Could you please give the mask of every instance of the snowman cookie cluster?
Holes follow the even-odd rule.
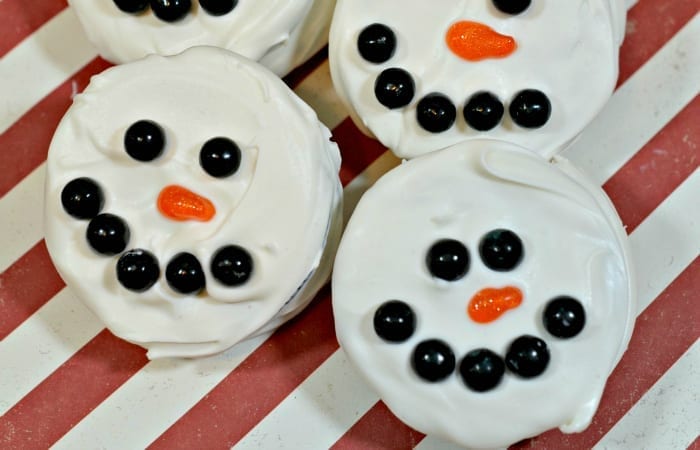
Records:
[[[69,0],[89,38],[104,58],[115,63],[129,62],[151,54],[174,55],[194,46],[205,45],[221,47],[258,61],[279,75],[284,75],[313,55],[327,42],[328,29],[335,1],[330,0],[107,0]]]
[[[306,306],[328,277],[340,232],[341,185],[338,176],[340,161],[339,150],[315,115],[278,77],[250,60],[214,47],[198,47],[172,57],[153,56],[111,69],[93,78],[85,92],[79,95],[59,125],[48,153],[46,190],[46,244],[57,269],[67,284],[107,325],[114,334],[148,349],[149,358],[202,356],[222,351],[243,339],[280,325]]]
[[[470,139],[491,138],[512,142],[550,156],[576,136],[599,111],[612,93],[618,74],[618,53],[625,29],[625,9],[623,0],[445,0],[404,2],[399,6],[392,0],[339,0],[331,26],[329,57],[332,77],[337,90],[358,126],[403,158],[410,158]]]

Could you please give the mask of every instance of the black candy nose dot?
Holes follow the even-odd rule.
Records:
[[[134,159],[144,162],[153,161],[161,155],[165,146],[165,137],[162,128],[154,122],[147,120],[143,120],[133,123],[127,130],[124,137],[124,146],[127,153]]]
[[[130,238],[130,232],[128,226],[120,217],[110,214],[104,213],[93,218],[88,225],[86,235],[87,240],[90,246],[98,253],[109,256],[121,253],[126,247]]]
[[[488,92],[479,92],[472,96],[468,101],[463,110],[464,117],[468,125],[472,128],[478,131],[487,131],[492,129],[500,123],[504,113],[504,106],[496,96]]]
[[[144,292],[153,286],[159,278],[160,272],[158,262],[155,256],[146,250],[138,249],[133,249],[123,254],[119,259],[116,266],[117,279],[126,289],[137,292]]]
[[[360,54],[366,61],[377,64],[388,61],[394,55],[396,48],[396,37],[394,33],[390,28],[383,24],[375,23],[364,28],[359,35],[357,45],[358,50]]]
[[[104,198],[101,190],[95,181],[89,178],[76,178],[68,183],[63,189],[61,193],[61,200],[64,210],[70,215],[78,219],[89,219],[93,218],[99,214],[104,204]]]
[[[416,325],[416,320],[415,315],[411,307],[402,301],[392,300],[383,304],[376,310],[373,321],[374,329],[378,336],[384,340],[390,342],[403,342],[409,339],[413,335]]]
[[[237,144],[228,138],[220,137],[216,137],[206,142],[203,146],[200,152],[200,166],[210,175],[217,178],[224,178],[233,174],[239,169],[241,161],[241,151]]]
[[[523,256],[523,247],[522,242],[517,234],[509,230],[503,229],[496,229],[486,234],[482,239],[479,246],[480,255],[485,265],[489,268],[496,271],[509,271],[514,269],[521,263]]]
[[[514,122],[518,125],[525,128],[534,129],[544,126],[549,120],[551,113],[551,104],[548,98],[543,92],[536,90],[523,90],[516,95],[510,103],[509,112]]]
[[[494,6],[500,11],[504,13],[512,15],[516,15],[521,13],[528,9],[531,3],[531,0],[493,0]]]
[[[548,365],[550,358],[549,351],[545,342],[537,337],[526,335],[518,338],[511,343],[506,355],[506,365],[508,369],[517,375],[523,378],[532,378],[538,376],[544,372]]]
[[[142,12],[147,9],[149,4],[149,0],[114,0],[115,5],[122,11],[124,12],[133,14]]]
[[[237,6],[239,0],[199,0],[200,5],[205,11],[211,15],[215,16],[219,16],[224,15],[230,12]]]
[[[470,352],[463,358],[460,364],[459,371],[463,381],[470,389],[479,392],[484,392],[495,388],[502,380],[505,370],[505,364],[501,357],[495,353],[487,349],[478,349]]]
[[[205,276],[201,265],[198,259],[190,253],[183,252],[174,256],[167,265],[165,273],[166,279],[170,287],[175,291],[184,294],[198,294],[205,286]]]
[[[233,287],[242,285],[249,279],[252,274],[254,269],[252,257],[244,248],[236,245],[229,245],[218,250],[214,256],[211,263],[211,270],[213,277],[226,286]]]
[[[585,312],[582,304],[577,300],[571,297],[565,296],[560,296],[550,301],[545,308],[543,315],[543,323],[548,332],[554,336],[560,338],[571,338],[576,336],[583,330],[586,321]]]
[[[415,92],[415,85],[412,76],[404,70],[399,68],[389,68],[380,73],[377,78],[375,84],[375,95],[377,99],[381,104],[390,109],[397,109],[407,106],[413,99]]]
[[[432,382],[440,381],[448,377],[455,369],[456,363],[454,354],[450,347],[443,341],[435,339],[420,342],[413,351],[412,360],[413,369],[419,377],[427,381]]]
[[[455,281],[463,277],[469,269],[470,259],[468,250],[461,242],[451,239],[443,239],[432,245],[426,256],[426,264],[428,269],[432,276],[448,281]]]
[[[191,0],[150,0],[151,8],[156,16],[160,19],[167,22],[175,22],[183,19],[191,9]]]
[[[448,130],[454,123],[456,119],[456,108],[449,98],[439,93],[432,93],[422,98],[417,105],[417,120],[421,127],[427,131],[434,133],[439,133]]]

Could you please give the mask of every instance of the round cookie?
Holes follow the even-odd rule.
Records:
[[[375,137],[402,158],[411,158],[467,140],[485,138],[508,141],[550,156],[574,138],[597,114],[611,95],[618,76],[618,50],[624,36],[626,13],[623,0],[529,0],[409,1],[397,10],[395,2],[386,0],[339,0],[332,21],[329,44],[330,72],[337,91],[350,110],[355,123],[366,133]]]
[[[93,78],[86,91],[78,96],[58,127],[50,147],[47,164],[45,220],[46,242],[50,255],[67,286],[95,312],[115,335],[148,349],[148,358],[201,356],[221,351],[248,337],[276,327],[305,307],[328,278],[340,233],[342,190],[338,175],[340,160],[338,148],[314,112],[272,73],[248,59],[214,47],[196,47],[174,57],[153,56],[110,69]]]
[[[448,439],[470,448],[500,448],[557,427],[566,432],[579,432],[588,426],[597,407],[607,379],[626,348],[634,325],[635,307],[626,236],[613,207],[601,189],[588,181],[563,158],[548,162],[536,154],[507,143],[476,139],[404,163],[380,179],[361,199],[341,240],[333,275],[333,309],[338,340],[351,361],[384,402],[405,423],[426,434]]]
[[[303,62],[323,47],[327,41],[329,23],[335,3],[334,0],[180,0],[174,1],[152,0],[69,0],[70,5],[76,13],[89,39],[97,48],[102,57],[114,63],[122,63],[139,59],[149,54],[174,55],[194,46],[204,45],[222,47],[258,61],[281,77]]]

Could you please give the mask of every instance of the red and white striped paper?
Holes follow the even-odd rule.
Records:
[[[357,376],[336,343],[330,307],[330,290],[326,287],[306,311],[274,334],[247,341],[219,356],[190,361],[147,361],[144,350],[113,337],[65,286],[51,264],[42,237],[42,218],[44,162],[52,133],[75,94],[83,89],[91,76],[108,67],[83,36],[75,16],[63,0],[0,0],[0,415],[0,449],[186,448],[339,449],[450,449],[454,446],[426,437],[399,422]],[[565,435],[555,430],[518,444],[514,448],[700,449],[700,149],[700,0],[641,0],[630,10],[618,89],[600,116],[565,155],[601,184],[613,200],[629,233],[638,279],[639,303],[637,325],[628,351],[612,376],[593,424],[582,434]],[[344,158],[341,172],[348,212],[368,185],[397,163],[396,159],[354,127],[332,89],[324,53],[286,79],[333,131]]]

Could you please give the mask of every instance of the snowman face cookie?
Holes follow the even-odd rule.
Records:
[[[204,45],[222,47],[258,61],[279,75],[284,75],[310,57],[325,44],[331,15],[335,2],[331,0],[178,0],[69,0],[90,39],[104,58],[116,63],[122,63],[141,58],[149,54],[173,55],[193,46]]]
[[[492,138],[515,143],[549,156],[576,136],[601,108],[612,92],[618,74],[618,51],[624,31],[625,17],[624,3],[619,0],[460,0],[412,1],[399,5],[389,0],[339,0],[331,27],[329,55],[333,80],[339,94],[349,107],[356,123],[401,157],[410,158],[474,138]]]
[[[625,234],[611,204],[600,188],[591,185],[563,159],[551,164],[533,153],[497,141],[472,141],[406,162],[383,177],[362,198],[346,229],[336,259],[333,278],[333,308],[339,342],[355,366],[386,404],[402,420],[423,433],[449,439],[469,448],[501,448],[554,427],[572,433],[587,427],[596,409],[606,380],[627,345],[633,325],[634,313]]]
[[[263,329],[274,328],[306,305],[331,271],[329,255],[337,245],[339,205],[342,191],[337,174],[340,165],[338,149],[313,112],[270,72],[244,58],[213,47],[199,47],[173,57],[154,56],[111,69],[93,79],[84,93],[78,96],[58,128],[49,150],[46,192],[46,242],[53,261],[68,286],[120,337],[148,348],[150,358],[205,355],[221,351]]]

